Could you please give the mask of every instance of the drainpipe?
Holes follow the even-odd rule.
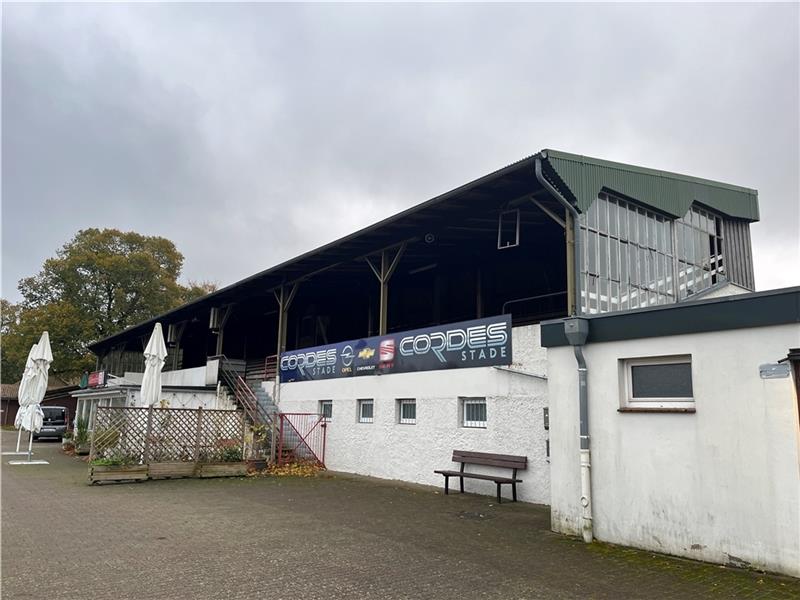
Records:
[[[535,174],[538,181],[557,201],[563,205],[570,214],[572,218],[573,235],[574,243],[574,255],[572,268],[574,296],[573,301],[574,310],[573,315],[581,315],[580,299],[581,295],[581,275],[582,245],[580,232],[579,213],[575,207],[561,195],[561,193],[543,176],[541,160],[546,157],[546,153],[542,152],[535,157]]]
[[[579,396],[579,425],[581,485],[582,535],[585,543],[591,543],[593,539],[593,525],[591,491],[591,466],[590,443],[588,420],[588,409],[587,368],[585,358],[583,354],[583,347],[588,337],[589,329],[589,322],[586,318],[573,317],[564,320],[564,330],[566,338],[573,348],[578,368]]]
[[[587,367],[582,348],[588,338],[589,320],[580,317],[582,245],[578,210],[543,176],[541,159],[547,159],[544,151],[535,157],[535,175],[540,184],[559,202],[565,207],[572,217],[574,248],[574,255],[572,268],[574,296],[573,304],[574,308],[573,316],[564,321],[565,333],[568,341],[573,347],[578,369],[579,393],[579,421],[581,481],[582,534],[585,543],[591,543],[593,539],[593,523],[591,497],[591,466],[590,441],[588,423],[588,408]]]

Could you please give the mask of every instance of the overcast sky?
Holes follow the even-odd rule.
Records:
[[[757,289],[800,284],[799,5],[407,5],[3,5],[2,13],[2,295],[17,300],[16,280],[31,274],[81,227],[112,227],[168,237],[185,256],[184,279],[209,280],[225,285],[543,149],[553,148],[735,183],[759,189],[762,220],[752,227]]]

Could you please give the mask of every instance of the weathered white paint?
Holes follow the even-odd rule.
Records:
[[[524,502],[549,503],[549,467],[546,456],[546,432],[543,423],[543,409],[547,406],[545,373],[546,365],[545,350],[540,346],[539,326],[515,327],[512,332],[513,363],[510,368],[525,374],[490,368],[478,368],[350,378],[345,379],[287,383],[281,386],[280,409],[285,412],[319,412],[319,400],[333,400],[333,417],[327,428],[326,462],[328,469],[433,485],[443,485],[443,477],[432,472],[436,469],[458,468],[451,460],[454,449],[521,455],[528,456],[528,470],[519,473],[523,481],[518,490],[518,498]],[[488,424],[485,429],[461,428],[459,421],[459,397],[487,397]],[[398,398],[417,398],[417,424],[399,424],[397,411]],[[357,399],[374,398],[374,423],[357,423]],[[468,492],[495,494],[495,488],[492,482],[469,480],[464,484]],[[477,471],[506,473],[510,471],[471,467]]]
[[[758,365],[780,359],[800,343],[800,325],[790,325],[593,344],[584,347],[588,368],[589,414],[592,460],[592,481],[595,536],[601,540],[719,563],[749,564],[769,570],[800,576],[800,463],[797,403],[791,379],[761,380]],[[552,489],[551,518],[554,531],[576,535],[580,532],[580,485],[577,378],[574,354],[569,346],[548,349],[551,438]],[[619,359],[691,353],[696,414],[621,413]]]
[[[207,366],[162,372],[161,378],[163,386],[188,387],[202,387],[207,385],[206,380],[206,376]],[[135,383],[141,384],[142,380],[144,374],[139,372],[125,372],[123,378],[128,381]],[[211,385],[215,385],[215,381]],[[217,375],[215,370],[214,375]]]

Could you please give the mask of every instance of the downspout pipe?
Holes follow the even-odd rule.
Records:
[[[579,398],[579,427],[581,498],[580,498],[582,521],[581,527],[583,540],[587,543],[593,542],[593,529],[590,444],[588,416],[588,388],[587,384],[588,372],[586,361],[583,352],[583,347],[588,339],[589,329],[589,320],[581,317],[572,317],[564,321],[565,335],[573,349],[578,368]]]
[[[573,282],[574,294],[574,309],[573,316],[581,315],[581,284],[582,248],[583,245],[581,240],[579,218],[580,214],[576,208],[544,177],[542,169],[542,160],[547,155],[543,152],[535,156],[535,175],[540,184],[571,214],[572,219],[574,246]]]
[[[574,263],[573,270],[575,295],[573,316],[564,321],[565,333],[568,341],[573,348],[578,370],[579,396],[579,434],[581,487],[582,537],[587,544],[593,542],[593,528],[590,443],[588,417],[588,371],[583,349],[588,338],[589,328],[589,321],[581,316],[581,289],[582,243],[579,220],[579,212],[542,174],[542,159],[546,159],[546,153],[542,152],[535,157],[535,174],[538,181],[557,201],[561,203],[572,216],[574,247]]]

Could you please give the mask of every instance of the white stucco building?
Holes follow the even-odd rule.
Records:
[[[517,495],[521,501],[552,505],[553,530],[711,561],[755,566],[798,574],[798,401],[789,378],[760,379],[758,365],[776,362],[799,345],[796,290],[755,295],[749,225],[759,219],[757,191],[740,186],[551,150],[544,150],[391,217],[91,345],[100,369],[129,378],[140,368],[142,342],[157,320],[166,328],[168,352],[164,375],[178,386],[196,385],[224,400],[229,396],[253,425],[284,423],[291,412],[325,419],[324,447],[310,452],[334,470],[441,487],[443,480],[434,469],[459,469],[450,459],[454,450],[523,456],[528,460]],[[575,351],[569,343],[584,344],[586,386],[579,386]],[[465,490],[494,495],[492,482],[468,480]],[[673,396],[654,406],[654,394],[671,383]],[[585,315],[584,321],[572,320],[568,343],[562,318]],[[291,432],[291,445],[303,444],[305,432]]]
[[[589,435],[591,440],[591,499],[593,530],[596,539],[712,562],[751,567],[800,576],[800,419],[798,415],[797,372],[793,377],[787,355],[800,346],[800,287],[701,301],[678,306],[589,317],[589,339],[583,348],[588,376]],[[547,349],[551,439],[551,522],[555,532],[580,535],[582,525],[577,364],[573,349],[563,338],[563,322],[550,322],[544,326]],[[658,398],[673,389],[675,398]],[[636,371],[643,364],[648,370]]]
[[[483,452],[528,456],[528,468],[518,474],[523,481],[518,488],[518,500],[549,505],[550,492],[546,421],[547,396],[546,353],[540,345],[538,324],[514,328],[512,337],[513,361],[509,367],[483,367],[445,371],[433,371],[286,383],[281,384],[279,409],[286,412],[322,412],[328,402],[331,417],[327,425],[326,464],[329,469],[403,481],[442,486],[443,477],[433,473],[435,469],[452,468],[451,458],[454,449],[479,449]],[[465,424],[463,402],[485,402],[485,422]],[[467,481],[467,491],[493,495],[495,487],[489,481]],[[373,402],[373,415],[370,420],[360,418],[358,403]],[[414,419],[403,419],[400,404],[414,402]],[[508,475],[507,471],[487,467],[484,472]]]

